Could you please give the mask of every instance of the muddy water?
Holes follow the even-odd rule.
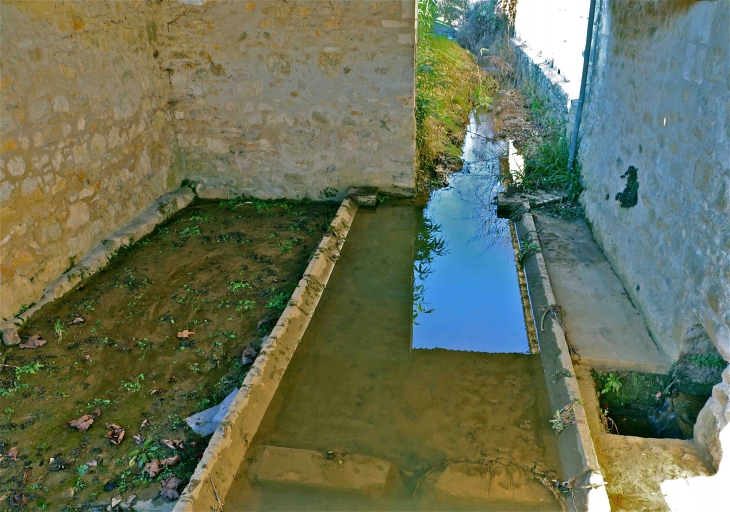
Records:
[[[0,457],[0,488],[28,501],[27,510],[58,509],[136,494],[143,500],[157,495],[160,480],[174,474],[187,481],[208,439],[199,440],[182,419],[217,402],[241,384],[250,366],[242,365],[241,352],[248,343],[258,345],[283,310],[335,208],[324,204],[250,203],[238,201],[196,202],[124,254],[76,290],[40,310],[19,333],[24,337],[38,334],[48,343],[34,350],[2,347],[0,379],[0,454],[17,447],[19,461]],[[143,459],[163,458],[181,455],[181,462],[153,480],[142,472]],[[66,427],[68,422],[97,410],[101,416],[83,433]],[[107,422],[123,426],[127,434],[118,447],[105,438]],[[184,451],[170,450],[160,442],[164,439],[185,441]],[[185,339],[177,339],[178,331],[194,331]],[[143,445],[135,444],[134,434],[146,437]],[[60,324],[60,337],[53,327]]]
[[[412,349],[414,240],[419,211],[415,206],[388,201],[373,210],[359,210],[338,263],[308,329],[297,350],[225,501],[227,510],[560,510],[558,503],[533,477],[559,465],[549,420],[551,416],[539,355],[493,354],[443,350],[416,350]],[[365,485],[366,476],[394,467],[383,486]],[[285,456],[270,458],[272,446]],[[349,471],[350,479],[331,476]]]
[[[419,216],[419,229],[416,245],[414,325],[413,348],[440,348],[483,352],[528,353],[529,348],[508,219],[498,219],[494,199],[501,188],[500,156],[505,152],[504,143],[495,140],[491,117],[485,113],[471,116],[463,150],[464,167],[461,171],[450,176],[448,186],[432,193],[427,206]]]

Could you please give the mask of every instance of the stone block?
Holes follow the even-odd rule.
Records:
[[[272,482],[294,484],[323,488],[332,488],[359,492],[369,495],[384,495],[395,491],[402,483],[397,467],[389,462],[375,457],[359,455],[339,454],[331,452],[323,453],[309,450],[268,446],[263,446],[250,470],[251,478],[258,482]]]

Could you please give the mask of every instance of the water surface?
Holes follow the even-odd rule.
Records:
[[[416,251],[413,347],[504,353],[527,353],[529,348],[508,219],[498,219],[494,197],[502,189],[500,177],[500,157],[505,151],[504,144],[494,140],[490,117],[485,114],[472,116],[465,141],[463,156],[464,168],[451,176],[448,187],[433,192],[426,207],[419,215],[419,231],[416,243]]]
[[[414,245],[418,208],[387,202],[373,210],[361,209],[357,214],[340,257],[313,318],[289,366],[225,500],[227,510],[560,510],[554,499],[532,476],[558,466],[558,455],[549,421],[551,414],[539,355],[478,353],[446,350],[412,350],[412,324]],[[336,465],[341,458],[353,455],[375,457],[395,466],[399,483],[381,492],[362,492],[262,478],[257,469],[265,445],[327,454],[327,464]],[[442,485],[445,472],[459,464],[470,469],[472,483],[457,489]],[[280,474],[299,479],[298,466],[285,460],[279,464]]]

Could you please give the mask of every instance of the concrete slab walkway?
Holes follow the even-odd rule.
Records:
[[[594,239],[589,228],[583,220],[567,221],[533,212],[542,250],[557,302],[563,309],[568,341],[581,363],[601,371],[619,370],[658,373],[669,373],[670,362],[666,355],[659,349],[648,332],[641,314],[633,305],[621,282]]]

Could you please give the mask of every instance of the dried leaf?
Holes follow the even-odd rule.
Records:
[[[180,339],[188,339],[190,336],[195,334],[195,333],[186,329],[182,331],[177,333],[177,338]]]
[[[145,436],[144,436],[140,434],[136,434],[138,435],[134,435],[133,437],[135,444],[139,445],[143,443],[145,440]]]
[[[662,392],[660,391],[658,392],[654,395],[656,399],[657,399],[661,398],[662,394]]]
[[[9,503],[12,507],[21,508],[25,506],[28,502],[28,498],[23,494],[17,491],[16,491],[7,498]],[[179,498],[179,493],[178,496]]]
[[[118,505],[122,502],[122,499],[119,497],[115,498],[112,498],[111,501],[111,507],[112,509]]]
[[[32,467],[25,467],[23,473],[22,482],[25,486],[30,478],[32,471]]]
[[[18,453],[17,447],[11,447],[7,452],[2,455],[5,457],[9,457],[11,460],[16,461],[18,460]]]
[[[148,425],[149,421],[148,419],[145,419],[140,426],[140,430],[144,428],[144,427]]]
[[[86,432],[95,421],[95,415],[84,415],[77,419],[73,420],[68,423],[69,426],[75,428],[81,432]]]
[[[163,439],[161,442],[166,446],[171,449],[177,450],[180,449],[184,449],[184,445],[182,440],[171,440]]]
[[[106,424],[108,431],[105,437],[110,439],[111,444],[119,445],[122,441],[124,437],[125,433],[124,429],[118,425],[114,424]]]
[[[85,320],[84,318],[80,316],[76,316],[70,323],[70,325],[73,325],[85,322]]]
[[[127,507],[131,506],[131,505],[136,498],[137,496],[134,494],[132,494],[126,499],[125,504]]]
[[[155,478],[163,469],[164,465],[161,465],[159,459],[154,459],[146,464],[143,469],[143,472],[147,473],[150,478]]]
[[[245,347],[243,351],[241,360],[243,365],[248,365],[253,364],[258,354],[258,352],[254,346],[250,342],[247,347]]]
[[[33,349],[37,348],[46,344],[48,341],[41,339],[40,335],[34,335],[28,338],[28,342],[19,344],[19,347],[25,349]]]
[[[177,455],[175,456],[166,458],[159,462],[164,466],[173,466],[177,465],[180,461],[180,457],[181,456]]]
[[[96,467],[98,466],[98,462],[95,460],[91,460],[86,462],[86,464],[90,467]]]
[[[160,495],[164,498],[172,500],[180,498],[180,494],[177,490],[182,483],[182,479],[173,476],[161,482],[161,488]]]
[[[155,395],[164,393],[164,390],[159,388],[155,388],[157,389],[153,389],[151,392],[152,395]]]

